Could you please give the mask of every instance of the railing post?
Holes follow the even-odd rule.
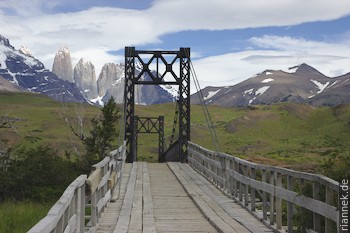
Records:
[[[268,208],[267,201],[267,196],[266,192],[263,191],[262,195],[263,203],[263,218],[266,222],[267,220],[267,206]],[[266,170],[262,170],[262,181],[263,183],[267,183],[267,172]]]
[[[244,184],[244,205],[247,206],[249,205],[249,199],[248,195],[249,191],[249,187],[248,184]],[[243,173],[245,177],[249,177],[248,171],[248,167],[246,165],[242,166],[244,167],[244,169]]]
[[[316,214],[318,213],[313,213],[313,229],[317,232],[321,232],[321,220],[320,215]],[[320,187],[319,183],[315,182],[313,182],[313,198],[317,200],[320,200]]]
[[[332,205],[333,201],[333,190],[330,188],[326,186],[326,203]],[[325,233],[329,233],[332,232],[332,221],[326,218],[325,219]]]
[[[93,227],[97,225],[97,205],[96,207],[97,203],[97,189],[96,192],[93,193],[91,197],[91,222]]]
[[[287,205],[287,220],[288,232],[293,232],[293,216],[294,206],[292,202],[288,202]],[[287,189],[291,191],[293,191],[293,178],[292,176],[288,176],[287,179]]]
[[[282,199],[276,196],[276,220],[277,228],[278,230],[282,229]],[[276,186],[280,188],[283,188],[282,179],[282,175],[280,173],[276,172],[275,171],[276,179]]]
[[[79,233],[84,233],[85,219],[85,185],[84,183],[77,191],[77,204],[76,208],[77,216],[77,227],[76,232]]]
[[[230,196],[231,189],[230,174],[230,161],[229,157],[225,156],[223,157],[225,161],[225,181],[226,191],[225,189],[226,194]]]
[[[238,186],[237,181],[234,177],[233,180],[233,196],[236,200],[237,199],[239,194],[238,193]],[[236,160],[234,160],[233,163],[233,169],[235,173],[238,173],[239,171],[238,165]]]
[[[239,182],[239,201],[241,202],[243,201],[243,197],[244,193],[243,186],[242,182]],[[244,175],[242,170],[242,166],[239,162],[238,164],[238,170],[239,174],[240,174]]]
[[[275,215],[274,217],[275,213],[274,200],[274,195],[272,194],[270,194],[270,225],[274,225],[275,219]],[[270,184],[273,186],[275,186],[274,181],[275,180],[274,177],[274,172],[272,171],[270,171]]]
[[[250,191],[251,205],[251,211],[255,211],[256,207],[256,192],[254,188],[250,187]],[[256,180],[256,172],[255,168],[252,167],[250,173],[251,171],[251,178],[255,180]]]

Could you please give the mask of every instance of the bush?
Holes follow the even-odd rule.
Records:
[[[350,152],[346,151],[343,152],[333,153],[332,153],[328,159],[324,160],[323,164],[321,166],[321,172],[325,175],[339,182],[343,179],[350,179]]]
[[[34,148],[21,147],[1,157],[0,164],[0,200],[8,199],[12,199],[16,201],[27,199],[38,202],[44,202],[57,200],[66,188],[81,172],[76,168],[74,163],[59,156],[57,152],[46,146],[41,146]]]

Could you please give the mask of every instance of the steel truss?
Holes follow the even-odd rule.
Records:
[[[127,151],[127,161],[132,162],[137,160],[136,141],[135,112],[135,85],[179,85],[179,134],[179,156],[178,160],[182,162],[187,162],[187,153],[188,142],[190,139],[190,48],[182,48],[178,51],[152,51],[136,50],[135,47],[125,47],[125,90],[124,94],[125,112],[125,136]],[[146,80],[142,77],[147,73],[151,80]],[[150,65],[155,65],[155,70],[151,71]],[[179,70],[176,70],[176,65],[179,65]],[[168,80],[164,80],[166,76]],[[136,64],[138,68],[136,71]]]
[[[159,135],[158,156],[158,160],[160,160],[161,156],[164,152],[165,145],[164,128],[164,116],[159,116],[158,118],[152,117],[140,117],[136,116],[134,117],[135,123],[134,121],[136,131],[135,134],[135,141],[136,151],[137,153],[138,139],[138,134],[157,134]]]

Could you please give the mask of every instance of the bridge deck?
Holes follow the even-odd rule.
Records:
[[[99,222],[99,226],[96,232],[100,233],[105,232],[136,232],[219,232],[273,232],[225,195],[202,176],[197,173],[187,164],[173,163],[164,164],[138,163],[128,164],[124,167],[120,196],[118,200],[109,204],[105,212]]]

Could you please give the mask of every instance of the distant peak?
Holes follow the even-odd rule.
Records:
[[[301,72],[316,72],[314,71],[318,72],[316,69],[310,66],[305,63],[303,63],[299,65],[296,71],[296,73]]]
[[[299,74],[314,73],[319,73],[319,71],[305,63],[300,64],[295,66],[290,67],[287,69],[283,70],[284,72],[291,73]]]
[[[301,63],[303,64],[299,65],[295,72],[295,74],[302,74],[311,73],[315,73],[319,74],[320,72],[311,66],[307,65],[309,64]]]

